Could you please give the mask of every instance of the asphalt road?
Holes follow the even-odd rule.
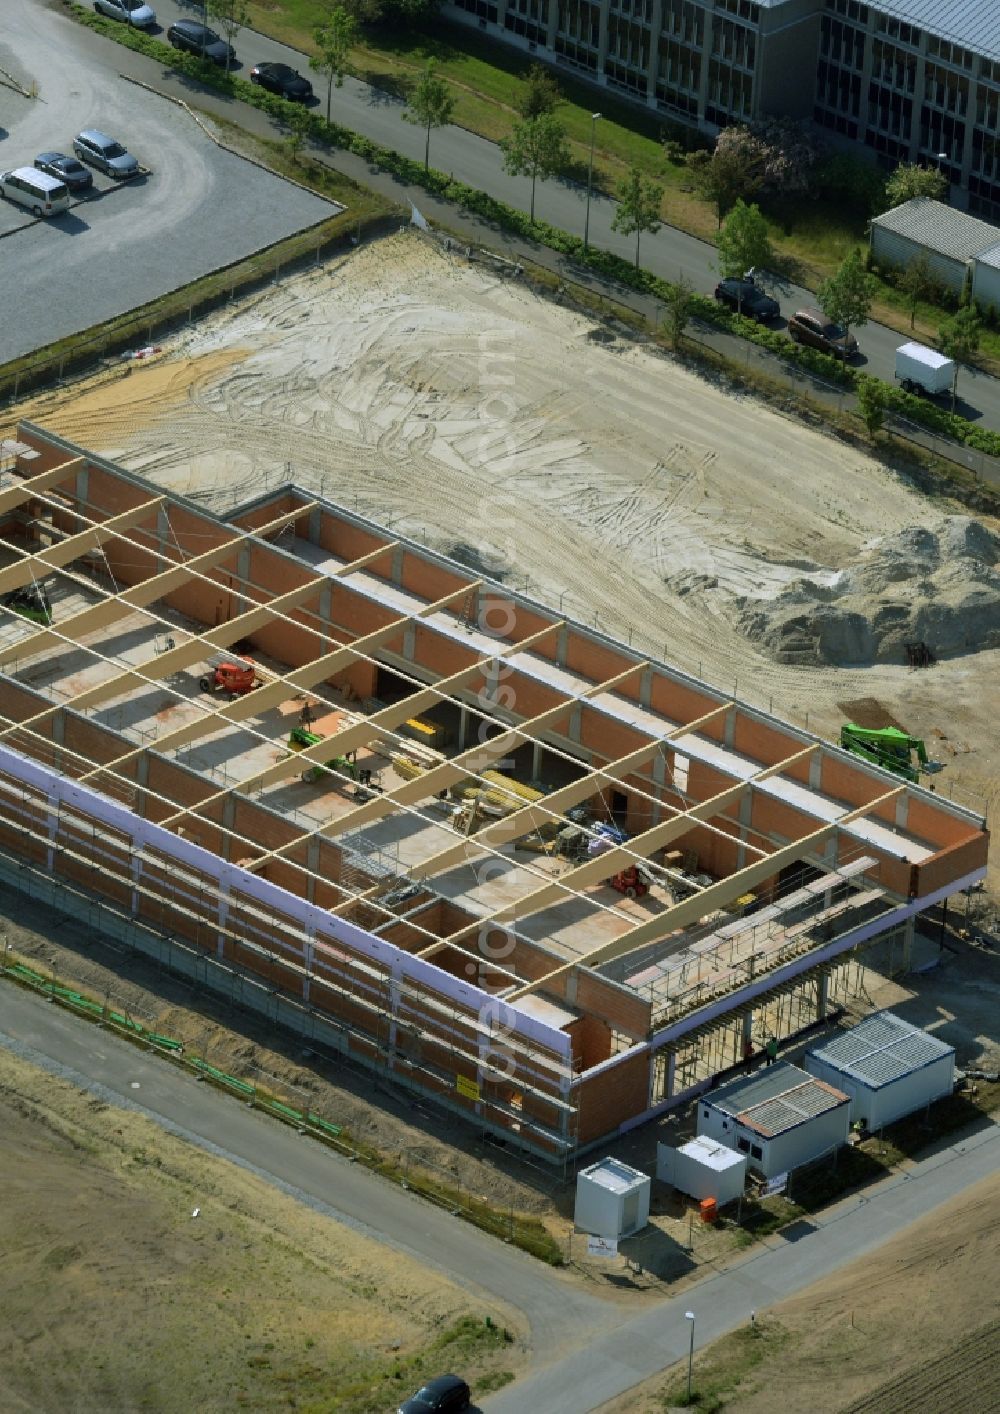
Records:
[[[92,125],[118,137],[152,173],[119,187],[98,176],[96,193],[56,219],[34,222],[25,209],[0,202],[0,269],[3,273],[3,317],[0,321],[0,362],[130,309],[325,218],[338,208],[216,146],[181,108],[117,77],[118,48],[41,4],[4,4],[0,33],[0,63],[26,84],[37,81],[39,99],[29,100],[0,85],[0,168],[30,165],[41,150],[71,152],[73,135]]]
[[[526,212],[530,207],[530,180],[506,175],[498,146],[464,129],[450,126],[431,133],[431,165]],[[389,94],[348,77],[340,89],[333,89],[331,117],[353,130],[422,163],[424,156],[424,131],[402,120],[404,104]],[[670,281],[685,277],[701,292],[710,294],[719,278],[713,246],[666,225],[655,235],[641,238],[642,266]],[[235,39],[239,75],[247,78],[252,65],[276,59],[292,65],[314,82],[318,106],[325,111],[326,95],[323,78],[309,71],[307,56],[246,28]],[[571,182],[538,183],[535,215],[565,230],[582,234],[585,214],[585,191]],[[1000,381],[971,369],[962,371],[959,382],[961,413],[1000,431]],[[893,382],[896,349],[907,337],[874,322],[857,331],[862,354],[858,367]],[[591,202],[590,238],[593,245],[634,260],[635,241],[611,230],[615,203],[597,196]],[[783,329],[787,315],[814,303],[814,295],[804,288],[772,280],[768,288],[781,305],[783,317],[774,327]],[[167,26],[178,18],[200,17],[201,5],[170,0],[153,0],[163,40]]]
[[[591,1410],[686,1356],[688,1332],[684,1311],[695,1311],[697,1348],[836,1268],[868,1252],[932,1210],[952,1202],[967,1186],[995,1172],[1000,1158],[1000,1128],[990,1123],[858,1197],[849,1198],[814,1221],[797,1224],[738,1262],[637,1315],[584,1291],[571,1279],[494,1240],[216,1090],[199,1083],[179,1069],[32,995],[9,985],[0,990],[0,1044],[112,1103],[139,1111],[186,1140],[254,1172],[315,1209],[448,1274],[480,1297],[486,1294],[521,1311],[531,1325],[533,1372],[485,1402],[489,1414],[572,1414]]]

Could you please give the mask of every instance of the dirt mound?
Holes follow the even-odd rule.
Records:
[[[1000,537],[975,519],[949,515],[933,528],[912,526],[865,544],[855,562],[836,574],[797,578],[771,597],[747,596],[738,599],[738,628],[784,663],[843,665],[904,662],[906,642],[925,642],[936,657],[948,657],[1000,646]]]

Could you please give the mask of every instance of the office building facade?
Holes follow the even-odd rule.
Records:
[[[773,114],[811,120],[841,143],[860,143],[888,166],[910,161],[939,166],[950,177],[953,203],[1000,220],[1000,11],[994,0],[662,0],[447,0],[445,12],[638,104],[707,132]]]

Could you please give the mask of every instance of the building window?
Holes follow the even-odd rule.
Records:
[[[762,1160],[762,1150],[761,1146],[755,1145],[751,1145],[750,1153],[752,1158],[759,1160]]]
[[[750,1149],[750,1144],[748,1140],[740,1136],[737,1141],[737,1146],[740,1151],[744,1153],[749,1153]]]
[[[868,7],[857,0],[826,0],[826,8],[831,11],[847,18],[861,25],[868,25]]]

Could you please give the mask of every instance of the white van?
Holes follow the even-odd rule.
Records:
[[[70,205],[70,193],[65,183],[32,167],[24,167],[0,173],[0,196],[27,207],[36,217],[51,216],[67,210]]]

